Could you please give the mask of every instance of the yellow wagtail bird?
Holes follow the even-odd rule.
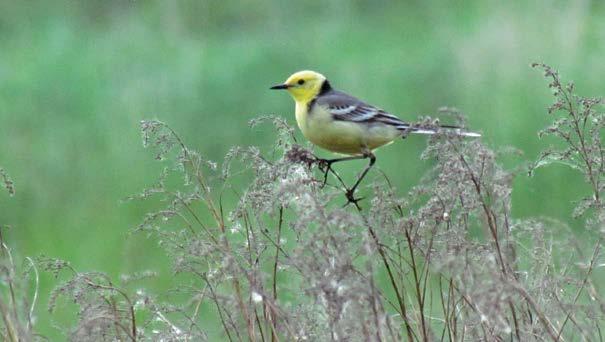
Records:
[[[426,128],[416,127],[379,108],[373,106],[343,92],[333,89],[324,75],[313,71],[301,71],[293,74],[282,84],[271,87],[270,89],[285,89],[290,93],[295,102],[295,114],[297,123],[304,136],[315,145],[330,151],[350,156],[346,157],[322,161],[326,166],[324,185],[327,178],[328,171],[332,171],[336,175],[331,168],[332,163],[343,161],[369,158],[369,163],[351,188],[346,190],[347,199],[356,205],[359,200],[353,196],[356,189],[376,161],[376,156],[371,152],[377,148],[392,142],[397,138],[406,137],[408,133],[429,134],[435,134],[442,128],[461,136],[480,137],[478,133],[464,131],[458,127],[442,125],[437,128]]]

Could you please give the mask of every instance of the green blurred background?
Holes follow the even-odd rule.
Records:
[[[579,93],[588,96],[605,95],[605,3],[601,1],[513,1],[508,6],[495,1],[320,1],[120,1],[116,0],[58,1],[0,1],[0,163],[14,179],[18,194],[12,198],[0,193],[0,223],[13,226],[5,235],[18,260],[42,254],[69,260],[78,270],[98,270],[114,275],[153,268],[162,274],[151,286],[161,289],[168,288],[170,275],[166,258],[154,240],[128,233],[154,205],[143,203],[120,203],[122,199],[152,183],[161,168],[141,145],[139,120],[157,118],[170,124],[192,148],[219,162],[232,145],[258,145],[268,149],[275,137],[269,127],[249,129],[248,120],[263,114],[279,114],[294,124],[293,103],[287,94],[269,91],[267,87],[281,82],[293,72],[303,69],[319,70],[330,79],[333,85],[410,120],[434,112],[441,106],[455,106],[467,114],[470,128],[483,132],[485,143],[492,147],[514,146],[526,153],[514,163],[531,160],[551,141],[540,141],[535,133],[549,122],[545,109],[552,99],[540,72],[530,69],[530,62],[545,61],[561,71],[565,80],[575,80]],[[569,218],[574,201],[587,190],[580,176],[558,167],[540,170],[532,180],[521,173],[514,182],[513,213],[518,218],[548,215],[580,228],[582,222]],[[416,136],[378,151],[378,165],[398,185],[401,196],[418,181],[430,163],[418,160],[427,139]],[[45,306],[52,279],[45,275],[41,285],[42,301],[36,310],[39,331],[49,337],[58,336]],[[362,164],[341,166],[351,178]]]

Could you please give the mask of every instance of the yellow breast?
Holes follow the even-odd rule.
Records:
[[[363,154],[366,150],[371,150],[384,145],[392,141],[402,135],[394,127],[385,125],[375,125],[355,122],[334,120],[330,112],[325,107],[314,106],[309,113],[307,103],[296,102],[296,121],[304,136],[314,144],[325,149],[333,152],[351,155]]]

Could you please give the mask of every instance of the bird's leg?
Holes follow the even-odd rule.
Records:
[[[354,193],[356,189],[372,167],[375,164],[376,158],[374,154],[368,151],[363,156],[363,158],[369,158],[370,160],[369,164],[366,167],[357,180],[355,184],[351,188],[346,190],[346,196],[348,201],[347,204],[352,203],[360,210],[358,203],[362,198],[355,198]]]
[[[328,172],[332,172],[346,190],[347,187],[342,179],[332,168],[332,164],[339,162],[353,160],[364,159],[368,157],[365,155],[361,155],[357,156],[346,157],[333,159],[318,159],[318,166],[321,171],[324,172],[324,180],[322,186],[323,188],[327,182]]]

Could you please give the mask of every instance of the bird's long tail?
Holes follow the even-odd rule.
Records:
[[[446,125],[440,125],[434,128],[430,127],[408,127],[399,130],[405,133],[406,132],[418,134],[425,134],[430,135],[438,133],[443,131],[456,134],[456,135],[468,137],[481,137],[481,134],[475,132],[467,131],[458,126]],[[408,135],[404,134],[404,138]]]

